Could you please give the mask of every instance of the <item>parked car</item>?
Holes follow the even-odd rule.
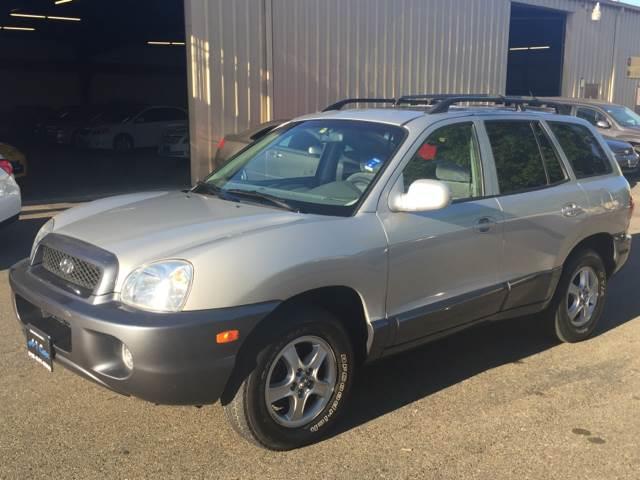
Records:
[[[21,209],[21,194],[20,189],[13,176],[13,169],[10,162],[4,159],[0,156],[0,228],[12,223],[18,219]]]
[[[288,120],[275,120],[263,123],[251,128],[237,134],[229,134],[224,136],[219,142],[217,146],[217,150],[215,160],[215,166],[220,166],[225,163],[231,157],[251,143],[257,140],[271,131],[278,126],[286,122]]]
[[[622,171],[625,175],[632,176],[637,174],[640,168],[639,166],[640,156],[634,149],[630,143],[612,138],[604,136],[605,140],[607,144],[614,154],[616,160]]]
[[[163,132],[172,127],[183,127],[187,125],[187,112],[181,108],[166,106],[121,106],[104,112],[94,121],[95,125],[80,132],[79,139],[79,145],[94,149],[113,149],[120,152],[127,152],[135,148],[158,147],[161,142]]]
[[[0,123],[5,123],[6,127],[0,127],[0,133],[4,139],[19,144],[32,142],[40,137],[42,125],[55,111],[53,108],[44,106],[24,105],[13,108]]]
[[[448,110],[461,99],[452,96],[427,109],[370,109],[312,114],[295,120],[258,140],[190,191],[137,193],[100,200],[60,213],[37,233],[31,256],[12,267],[9,275],[17,316],[25,336],[29,355],[51,371],[55,362],[109,389],[160,404],[209,404],[221,399],[228,420],[239,434],[258,445],[280,451],[319,440],[343,413],[358,365],[403,351],[483,322],[535,314],[564,342],[577,342],[591,337],[602,316],[610,277],[626,263],[631,247],[629,227],[633,204],[628,185],[599,133],[589,123],[574,117],[504,109]],[[524,99],[514,99],[510,105],[525,104]]]
[[[26,155],[14,146],[4,143],[0,143],[0,161],[7,160],[11,165],[14,177],[17,178],[25,177],[28,171]]]
[[[599,130],[601,134],[630,143],[640,155],[640,115],[625,106],[615,104],[597,100],[554,97],[549,97],[548,100],[564,104],[567,107],[563,113],[576,116],[587,121]]]
[[[190,159],[190,148],[189,131],[187,126],[168,128],[163,134],[160,146],[158,148],[158,155],[165,157],[172,157],[182,159]]]
[[[60,145],[70,145],[79,146],[79,132],[84,128],[93,124],[99,117],[105,108],[102,106],[73,106],[66,107],[57,112],[43,127],[46,141]]]

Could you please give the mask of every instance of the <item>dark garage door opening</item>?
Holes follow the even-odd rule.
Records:
[[[184,8],[182,0],[4,0],[0,9],[0,154],[10,146],[26,158],[27,172],[19,181],[22,185],[24,201],[29,202],[81,199],[133,191],[182,187],[190,183]]]
[[[557,96],[561,94],[566,14],[555,10],[532,7],[513,3],[511,13],[506,93],[510,95]]]

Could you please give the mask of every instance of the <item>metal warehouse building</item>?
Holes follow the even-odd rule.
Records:
[[[192,178],[201,178],[212,166],[217,140],[227,133],[238,131],[266,120],[291,117],[320,109],[340,98],[356,96],[392,97],[413,93],[494,93],[548,95],[600,98],[633,107],[638,104],[638,82],[629,63],[631,57],[640,56],[640,10],[617,2],[584,0],[472,0],[185,0],[191,139]]]

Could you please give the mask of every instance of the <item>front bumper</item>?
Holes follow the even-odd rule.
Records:
[[[24,333],[27,325],[32,324],[52,337],[55,363],[61,364],[76,373],[118,393],[130,395],[159,404],[186,404],[197,405],[215,402],[220,398],[233,371],[237,353],[242,343],[257,323],[277,306],[277,301],[239,307],[167,314],[157,314],[130,309],[112,300],[90,302],[56,287],[34,274],[27,259],[12,267],[9,278],[13,294],[15,311]],[[230,344],[216,344],[216,333],[238,328],[241,340]],[[134,365],[132,371],[127,368],[121,358],[122,343],[132,352]]]

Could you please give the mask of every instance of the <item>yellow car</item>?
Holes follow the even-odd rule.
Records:
[[[5,143],[0,143],[0,159],[5,159],[9,161],[12,165],[15,178],[25,177],[27,174],[27,163],[26,156],[20,151],[17,148]]]

